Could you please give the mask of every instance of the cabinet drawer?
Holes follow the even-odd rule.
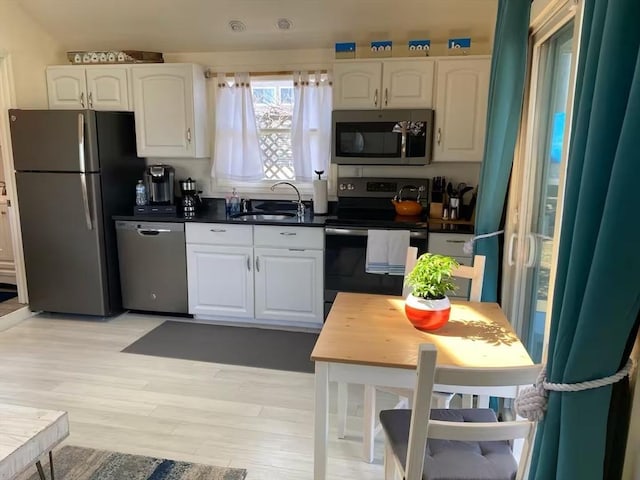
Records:
[[[474,235],[466,234],[436,233],[430,233],[429,238],[428,249],[430,253],[452,256],[465,257],[471,257],[471,255],[464,252],[463,248],[465,242],[471,239]]]
[[[243,246],[251,246],[253,243],[253,234],[251,225],[238,225],[205,223],[186,223],[185,228],[186,242],[192,244],[230,245]]]
[[[254,230],[255,236],[254,245],[267,247],[286,248],[317,249],[324,249],[324,232],[323,228],[303,227],[275,226],[265,226],[255,225]]]

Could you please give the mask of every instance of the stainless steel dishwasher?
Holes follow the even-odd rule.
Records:
[[[184,223],[117,221],[116,226],[123,307],[127,309],[173,313],[188,313],[187,277]]]

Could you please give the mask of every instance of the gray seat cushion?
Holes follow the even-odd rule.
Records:
[[[468,442],[428,439],[425,458],[423,479],[428,480],[513,480],[517,472],[517,463],[514,458],[508,441]],[[406,462],[411,413],[411,410],[381,410],[380,417],[381,424],[395,455],[403,466]],[[462,422],[498,422],[495,413],[492,409],[431,409],[430,418],[436,420]]]

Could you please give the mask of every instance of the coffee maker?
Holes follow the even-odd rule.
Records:
[[[173,167],[168,165],[149,165],[144,173],[144,178],[148,199],[150,205],[174,205],[174,182],[175,172]]]
[[[185,218],[188,218],[194,216],[201,202],[198,193],[195,180],[190,177],[188,179],[179,181],[179,185],[181,190],[181,197],[182,195],[181,204]]]

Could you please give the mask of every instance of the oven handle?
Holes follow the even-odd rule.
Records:
[[[365,237],[368,236],[368,229],[343,228],[339,228],[325,227],[325,235],[350,236],[361,236]],[[427,239],[428,233],[427,231],[410,231],[410,238]]]

